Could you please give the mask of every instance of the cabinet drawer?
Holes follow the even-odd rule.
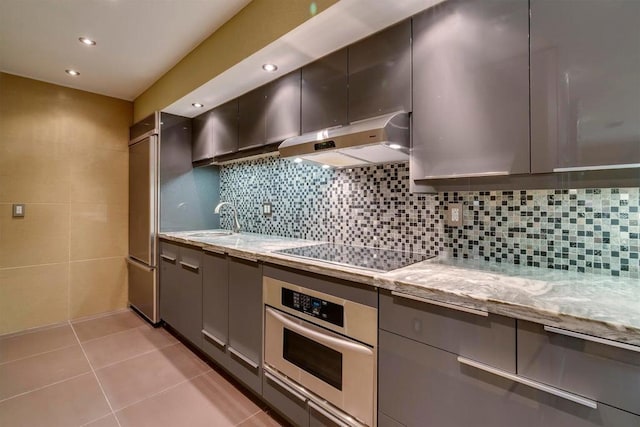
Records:
[[[516,344],[515,320],[502,316],[490,314],[486,317],[392,295],[386,291],[380,291],[379,326],[380,328],[486,364],[510,372],[516,372],[515,358]]]
[[[543,325],[518,320],[517,340],[518,344],[518,374],[634,413],[640,415],[640,353],[582,339],[546,331]]]
[[[280,384],[270,378],[269,374],[263,375],[263,382],[262,395],[263,399],[271,405],[281,414],[295,425],[301,427],[307,427],[309,424],[309,414],[306,399],[295,396]]]
[[[527,427],[635,427],[640,425],[640,417],[604,404],[598,404],[596,408],[590,408],[579,404],[473,367],[460,364],[456,355],[380,330],[379,361],[379,410],[403,425],[410,427],[434,426],[443,427],[475,426],[482,427],[510,426]],[[382,418],[380,425],[397,425]]]

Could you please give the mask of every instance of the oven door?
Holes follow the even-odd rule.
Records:
[[[367,425],[373,425],[374,413],[376,361],[375,349],[361,343],[349,339],[321,327],[265,306],[265,363],[300,385],[305,389],[329,402]]]

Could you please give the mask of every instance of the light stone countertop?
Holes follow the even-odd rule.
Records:
[[[632,279],[489,262],[458,259],[436,258],[384,273],[274,253],[281,249],[324,243],[313,241],[249,233],[243,233],[205,238],[188,237],[189,232],[162,232],[159,238],[201,247],[206,251],[223,252],[236,257],[253,259],[370,285],[415,296],[539,323],[640,346],[640,280]]]

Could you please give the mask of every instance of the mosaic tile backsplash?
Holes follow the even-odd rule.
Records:
[[[268,157],[220,167],[221,200],[235,202],[243,231],[331,242],[434,254],[446,253],[450,256],[635,278],[640,278],[639,258],[640,236],[640,188],[605,188],[601,189],[443,192],[436,194],[413,194],[409,192],[409,169],[406,163],[337,170],[306,164],[297,164],[285,159]],[[462,202],[464,207],[463,227],[449,227],[444,224],[446,208],[449,202]],[[222,213],[221,226],[230,229],[231,218],[228,210]],[[272,204],[273,216],[262,216],[262,205],[265,201]]]

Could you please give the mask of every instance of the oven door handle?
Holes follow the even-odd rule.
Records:
[[[340,338],[308,328],[299,324],[295,321],[290,319],[290,316],[279,313],[275,310],[267,306],[265,310],[267,314],[273,317],[282,324],[291,330],[307,338],[327,345],[354,352],[357,352],[369,356],[373,355],[373,350],[365,345],[354,342],[350,340]]]

